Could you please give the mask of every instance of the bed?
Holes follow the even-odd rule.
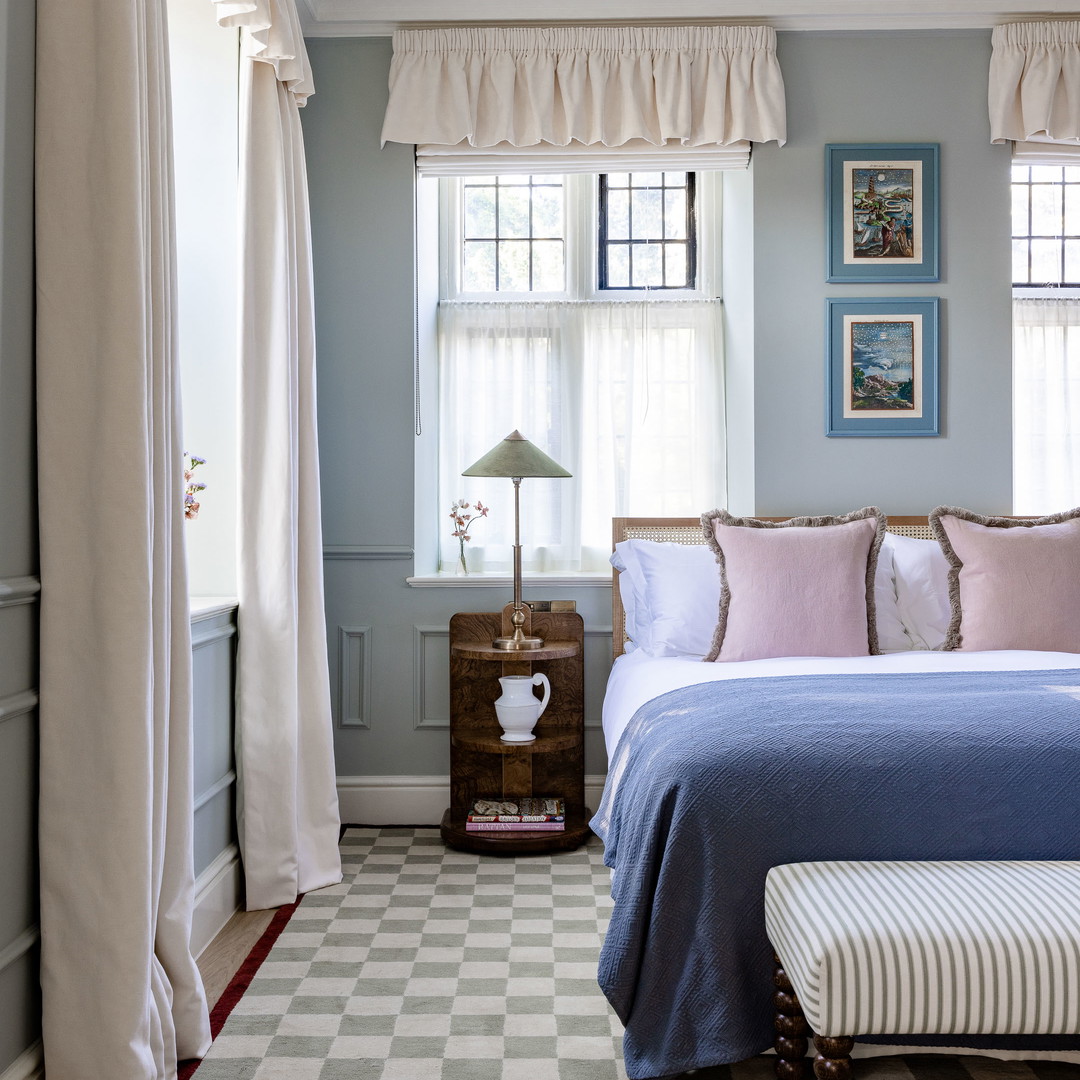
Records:
[[[599,983],[625,1026],[624,1056],[630,1080],[640,1080],[746,1059],[772,1046],[771,950],[764,933],[764,876],[772,864],[819,859],[1078,859],[1080,855],[1080,589],[1080,512],[1043,519],[983,518],[952,508],[957,517],[891,520],[866,577],[865,614],[877,635],[875,655],[785,655],[702,662],[716,642],[717,556],[696,519],[616,519],[613,608],[615,658],[604,702],[603,723],[609,759],[608,781],[592,826],[604,841],[615,906],[599,964]],[[968,1047],[1001,1056],[1051,1056],[1080,1062],[1080,1039],[943,1036],[922,1040],[931,1047]],[[964,565],[991,580],[1028,542],[1037,544],[1036,565],[1052,569],[1050,584],[1025,583],[1018,600],[1007,588],[980,614],[981,593],[960,574]],[[1004,648],[993,624],[1024,619],[1028,600],[1037,606],[1026,632],[1037,648]],[[944,521],[968,530],[939,542]],[[723,581],[738,579],[730,548]],[[786,527],[777,519],[758,519],[763,528]],[[960,611],[961,590],[971,603]]]

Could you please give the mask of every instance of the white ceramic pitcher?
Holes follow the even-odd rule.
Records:
[[[499,680],[503,695],[495,701],[495,708],[499,723],[503,730],[502,741],[523,743],[534,741],[533,728],[547,706],[550,696],[550,682],[542,672],[531,676],[525,675],[503,676]],[[532,691],[535,686],[543,686],[543,696],[538,700]]]

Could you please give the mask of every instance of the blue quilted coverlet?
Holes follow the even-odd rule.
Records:
[[[772,865],[806,860],[1080,859],[1080,671],[1047,671],[797,676],[710,682],[676,690],[643,705],[629,725],[610,764],[608,785],[592,826],[605,842],[606,862],[613,870],[614,913],[600,957],[599,983],[625,1026],[624,1049],[627,1073],[634,1080],[745,1059],[772,1046],[772,951],[764,933],[764,877]]]

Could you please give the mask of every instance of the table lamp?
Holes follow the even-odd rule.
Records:
[[[525,477],[549,477],[566,478],[572,475],[536,447],[515,430],[491,450],[463,472],[462,476],[485,477],[511,477],[514,485],[515,530],[513,552],[513,613],[511,619],[514,630],[510,637],[498,637],[493,642],[493,647],[509,651],[541,648],[545,644],[542,638],[524,635],[522,630],[525,620],[522,599],[519,493],[521,480]]]

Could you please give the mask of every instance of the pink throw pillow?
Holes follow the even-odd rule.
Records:
[[[703,530],[721,569],[721,594],[718,622],[707,661],[736,661],[788,656],[851,656],[878,653],[874,600],[874,586],[877,558],[886,523],[885,515],[873,506],[839,517],[794,518],[783,522],[769,522],[753,518],[734,518],[721,509],[702,515]]]
[[[1019,649],[1023,650],[1080,652],[1080,507],[1060,514],[1032,519],[1015,519],[982,516],[960,508],[941,506],[929,513],[930,526],[950,565],[949,584],[951,619],[942,649],[971,651]]]

